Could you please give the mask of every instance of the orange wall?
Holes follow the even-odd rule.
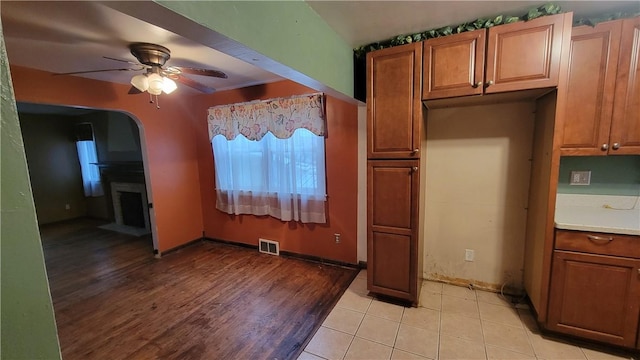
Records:
[[[280,241],[281,250],[352,263],[357,263],[356,223],[357,216],[357,106],[327,96],[326,168],[327,172],[327,224],[304,224],[297,222],[284,222],[267,216],[259,217],[248,215],[232,216],[215,209],[213,155],[208,137],[206,114],[209,106],[311,93],[316,91],[290,81],[285,81],[207,95],[194,95],[192,91],[181,96],[179,91],[160,97],[160,110],[149,104],[145,94],[127,95],[129,86],[69,76],[53,76],[47,72],[12,66],[11,73],[17,101],[86,107],[127,112],[141,124],[141,135],[146,143],[145,153],[156,219],[158,248],[162,252],[201,237],[203,228],[207,237],[256,245],[259,237]],[[341,233],[341,244],[335,244],[334,233]]]
[[[284,222],[268,216],[238,215],[229,215],[215,208],[216,199],[213,157],[207,130],[206,111],[210,106],[312,93],[317,91],[290,81],[283,81],[268,84],[196,97],[196,111],[199,115],[196,121],[197,134],[204,229],[207,237],[211,238],[256,245],[259,237],[279,241],[281,250],[351,263],[357,263],[357,239],[356,235],[357,209],[357,106],[327,96],[326,107],[327,111],[326,164],[328,198],[327,203],[327,224],[305,224],[298,222]],[[336,244],[334,238],[335,233],[341,234],[341,244]]]
[[[158,245],[158,249],[162,252],[201,237],[203,228],[197,146],[194,141],[195,135],[194,118],[204,119],[205,113],[194,113],[189,103],[191,97],[183,96],[177,91],[169,96],[160,96],[161,109],[157,110],[154,105],[148,103],[147,94],[127,95],[129,86],[69,76],[53,76],[49,73],[31,69],[11,66],[11,74],[17,101],[47,104],[55,104],[94,108],[127,112],[137,119],[141,127],[141,135],[146,143],[146,148],[141,149],[146,153],[147,176],[150,182],[155,213]]]

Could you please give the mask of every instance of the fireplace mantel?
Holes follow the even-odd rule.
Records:
[[[102,170],[109,170],[127,172],[137,172],[144,173],[143,161],[103,161],[105,162],[100,162],[94,163]]]
[[[144,170],[143,163],[136,161],[111,161],[107,162],[101,162],[95,163],[99,168],[104,183],[116,182],[145,183]]]

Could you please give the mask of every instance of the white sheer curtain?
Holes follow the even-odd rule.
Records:
[[[90,196],[94,197],[101,196],[104,194],[100,178],[98,166],[94,164],[98,161],[95,143],[93,140],[87,140],[85,141],[77,141],[76,143],[81,169],[84,191],[85,196],[89,197]]]
[[[269,215],[284,221],[296,220],[305,223],[326,223],[325,208],[326,196],[324,138],[302,128],[294,131],[291,137],[284,139],[277,139],[271,132],[267,132],[259,141],[248,140],[244,135],[238,135],[232,141],[219,134],[211,140],[215,159],[216,178],[217,208],[231,214]]]

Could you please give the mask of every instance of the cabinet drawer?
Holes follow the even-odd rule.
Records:
[[[561,250],[565,250],[598,254],[619,256],[631,258],[640,258],[640,236],[600,233],[563,230],[556,230],[555,237],[555,248]]]

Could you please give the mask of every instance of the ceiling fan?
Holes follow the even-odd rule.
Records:
[[[132,87],[129,91],[129,94],[136,94],[146,91],[151,95],[159,95],[163,92],[168,94],[177,88],[176,82],[180,83],[207,94],[215,92],[215,89],[182,75],[184,74],[197,75],[221,78],[228,78],[225,73],[217,70],[175,66],[163,67],[170,57],[170,50],[164,46],[148,43],[133,43],[129,45],[131,53],[139,62],[135,62],[103,56],[105,58],[137,66],[137,68],[124,68],[95,70],[60,73],[54,75],[70,75],[99,72],[120,71],[137,71],[146,70],[143,74],[134,75],[131,81]]]

